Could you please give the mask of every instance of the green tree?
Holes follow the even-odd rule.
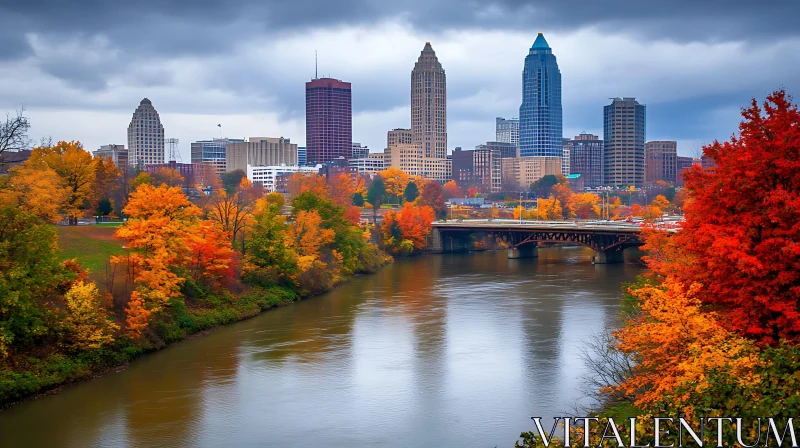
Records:
[[[253,283],[264,286],[287,281],[296,271],[297,256],[287,244],[286,234],[288,227],[284,216],[280,215],[281,205],[266,198],[264,202],[264,206],[257,210],[253,217],[254,221],[249,239],[246,243],[247,252],[243,272],[244,278]]]
[[[7,206],[0,208],[0,358],[5,357],[12,345],[31,343],[38,337],[45,335],[48,331],[47,319],[50,313],[42,304],[57,291],[59,283],[72,279],[75,275],[64,268],[58,256],[57,239],[54,227],[45,224],[38,218],[25,212],[19,207]]]
[[[419,190],[414,182],[409,182],[406,187],[404,191],[404,197],[406,202],[414,202],[419,195]]]
[[[229,195],[233,195],[242,180],[246,175],[244,171],[240,169],[227,173],[221,174],[221,180],[224,188]]]
[[[105,216],[108,215],[112,212],[112,206],[111,201],[107,198],[102,198],[98,203],[96,214]]]
[[[381,176],[375,176],[372,181],[367,192],[367,201],[372,205],[373,211],[373,224],[377,223],[376,222],[377,209],[379,208],[386,193],[385,186],[383,180]]]
[[[535,182],[532,183],[530,187],[531,191],[536,194],[540,198],[545,198],[550,196],[552,192],[552,187],[559,183],[559,179],[555,175],[549,174],[544,176]]]
[[[359,207],[363,207],[365,202],[364,199],[363,194],[357,192],[353,194],[352,203],[355,206]]]

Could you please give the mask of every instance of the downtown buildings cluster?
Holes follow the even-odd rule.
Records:
[[[426,42],[411,73],[410,92],[410,128],[400,127],[387,131],[386,147],[379,153],[352,141],[352,83],[336,79],[316,77],[305,84],[306,146],[300,147],[283,137],[220,138],[191,143],[191,163],[178,163],[177,139],[166,139],[158,113],[146,97],[134,113],[128,129],[128,146],[108,145],[95,152],[96,156],[110,157],[116,162],[150,171],[166,166],[176,168],[185,175],[199,172],[210,165],[217,174],[242,170],[251,181],[260,183],[270,191],[281,190],[281,177],[296,172],[333,170],[371,175],[391,167],[441,183],[454,180],[464,188],[472,188],[486,194],[526,190],[535,181],[548,174],[565,175],[576,188],[641,187],[661,181],[676,185],[682,184],[681,171],[703,160],[677,156],[677,141],[646,141],[646,106],[631,98],[615,98],[603,108],[604,137],[583,133],[571,139],[563,137],[562,82],[556,57],[543,35],[539,33],[524,60],[519,118],[496,118],[496,140],[479,144],[469,151],[456,146],[448,155],[447,134],[447,88],[445,71],[430,43]],[[168,154],[166,144],[172,145]]]

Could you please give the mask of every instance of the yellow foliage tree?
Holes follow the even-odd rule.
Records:
[[[588,219],[598,218],[601,212],[600,203],[601,199],[598,195],[591,193],[580,193],[570,195],[567,204],[569,218]]]
[[[67,189],[62,185],[58,174],[52,169],[45,167],[37,169],[26,164],[11,169],[10,175],[4,178],[0,176],[0,205],[14,205],[49,222],[54,223],[61,220],[60,214],[67,197]]]
[[[67,195],[61,210],[67,215],[71,224],[76,224],[79,217],[92,196],[96,173],[97,160],[92,158],[91,154],[83,149],[80,142],[74,141],[67,142],[61,141],[54,145],[34,148],[29,159],[26,164],[35,169],[52,169],[59,176],[61,186],[66,189]]]
[[[553,196],[551,196],[547,199],[542,198],[538,199],[537,215],[538,219],[547,220],[559,220],[563,219],[563,210],[560,201]]]
[[[519,205],[513,209],[513,218],[518,220],[522,214],[522,219],[538,219],[538,214],[536,209],[526,209],[521,205]]]
[[[68,290],[64,297],[64,302],[67,315],[64,326],[69,334],[68,344],[71,348],[79,350],[95,349],[114,342],[113,334],[120,327],[110,320],[107,312],[101,305],[98,291],[95,283],[85,283],[79,280]]]
[[[402,197],[405,189],[410,180],[409,175],[397,168],[391,167],[379,173],[379,175],[383,178],[386,192],[388,196]]]
[[[661,195],[657,195],[655,199],[652,200],[651,205],[658,208],[658,209],[665,210],[669,208],[671,204],[670,203],[665,196]]]
[[[287,233],[287,246],[294,247],[298,255],[298,267],[301,272],[308,270],[313,264],[314,261],[319,260],[320,250],[334,241],[335,234],[333,230],[321,228],[322,220],[319,214],[315,211],[306,211],[302,210],[297,213],[294,221],[289,227]]]

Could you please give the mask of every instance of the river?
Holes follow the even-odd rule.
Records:
[[[586,370],[579,357],[582,342],[616,322],[621,282],[632,281],[644,268],[632,259],[623,265],[591,265],[591,251],[585,248],[540,248],[538,259],[508,260],[503,252],[449,254],[398,261],[374,275],[360,276],[331,292],[177,344],[133,362],[128,368],[0,412],[0,445],[4,447],[88,447],[92,446],[225,447],[512,447],[520,432],[534,429],[530,416],[559,416],[581,398],[580,379]]]

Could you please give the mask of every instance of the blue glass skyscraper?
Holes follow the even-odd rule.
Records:
[[[539,33],[525,60],[523,75],[523,98],[519,113],[520,127],[520,156],[549,156],[562,157],[562,115],[561,92],[561,76],[557,63],[556,58],[543,35]]]

